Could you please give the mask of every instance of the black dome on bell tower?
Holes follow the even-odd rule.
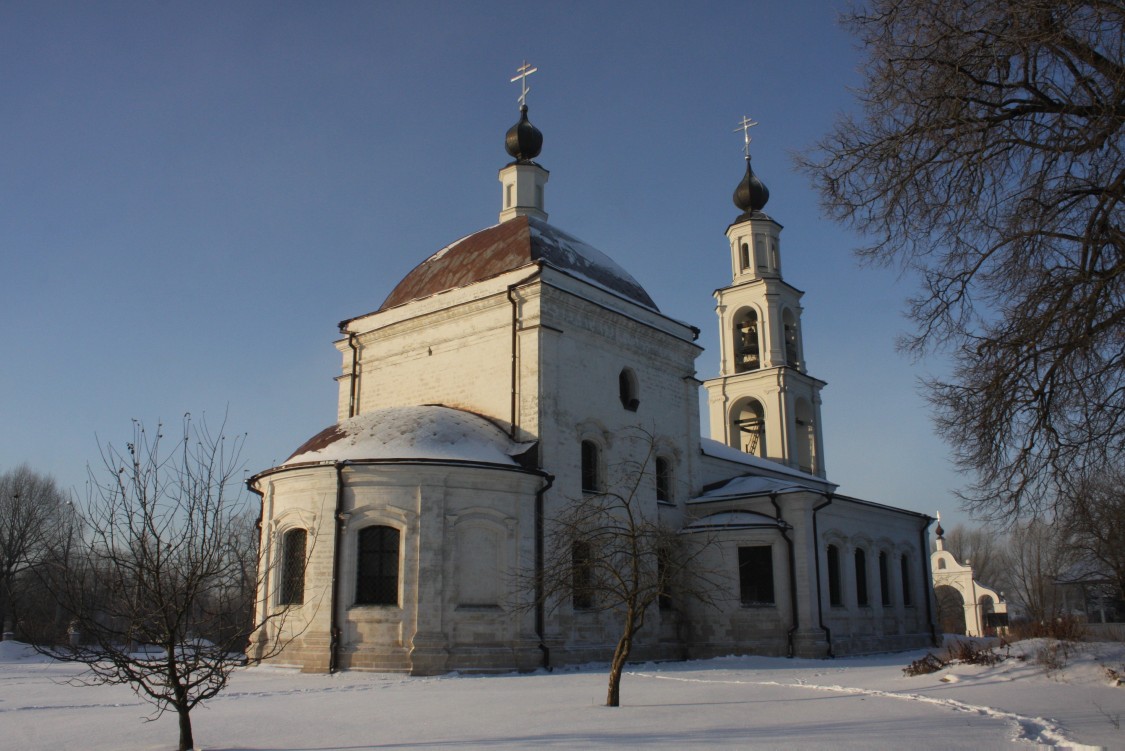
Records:
[[[762,211],[769,198],[769,190],[765,185],[754,173],[751,167],[751,160],[746,158],[746,173],[736,188],[733,195],[733,202],[743,213],[739,220],[748,218],[755,213]]]
[[[528,107],[524,103],[520,108],[521,115],[520,120],[507,131],[505,139],[505,147],[508,154],[512,156],[516,163],[530,163],[541,152],[543,141],[543,135],[535,126],[531,124],[527,117]]]

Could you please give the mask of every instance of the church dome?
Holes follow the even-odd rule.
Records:
[[[442,249],[414,268],[395,288],[380,307],[380,311],[415,300],[491,278],[510,271],[535,264],[543,264],[609,291],[646,308],[658,312],[658,308],[648,294],[632,276],[607,256],[591,246],[541,220],[527,216],[520,216],[462,238]]]
[[[746,158],[746,173],[736,188],[733,195],[733,202],[743,213],[738,220],[750,218],[756,215],[763,216],[762,211],[769,199],[769,190],[761,180],[753,172],[749,158]]]
[[[520,120],[507,131],[505,141],[506,150],[518,163],[528,163],[541,153],[543,142],[543,134],[528,120],[526,103],[520,107]]]
[[[379,409],[343,420],[323,430],[300,446],[281,466],[343,461],[392,460],[481,463],[520,466],[519,458],[530,450],[534,444],[516,443],[496,424],[477,414],[440,405],[423,405]]]

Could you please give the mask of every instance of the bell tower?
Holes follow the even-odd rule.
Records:
[[[763,212],[770,193],[751,168],[749,128],[757,124],[745,116],[737,130],[744,134],[746,173],[734,192],[733,201],[741,213],[727,229],[731,262],[732,284],[715,291],[720,329],[720,375],[703,383],[708,393],[711,438],[732,447],[820,477],[825,477],[820,410],[820,389],[827,384],[807,374],[801,331],[801,291],[785,282],[781,274],[780,224]]]

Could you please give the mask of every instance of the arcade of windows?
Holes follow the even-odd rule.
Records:
[[[842,583],[842,561],[839,547],[835,545],[828,545],[826,551],[829,604],[833,607],[844,607]],[[853,568],[855,588],[855,604],[859,607],[868,607],[870,602],[867,568],[867,552],[861,548],[856,548],[853,554]],[[878,557],[879,602],[884,608],[895,605],[890,573],[892,560],[886,551],[880,551]],[[910,565],[906,554],[899,556],[901,588],[901,604],[907,607],[913,606]]]
[[[762,367],[760,327],[757,311],[752,308],[739,314],[734,321],[734,373],[756,371]],[[799,370],[803,367],[800,358],[799,329],[795,315],[787,308],[782,315],[782,328],[785,365]]]

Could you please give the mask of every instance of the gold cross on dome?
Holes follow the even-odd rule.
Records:
[[[521,81],[521,94],[518,100],[521,107],[526,104],[526,97],[530,89],[526,82],[526,77],[538,71],[536,67],[531,67],[525,59],[522,65],[517,70],[519,74],[511,79],[511,82]]]
[[[734,129],[734,132],[742,131],[744,136],[744,151],[747,158],[750,156],[749,147],[752,139],[749,134],[749,129],[759,124],[758,122],[754,121],[748,116],[744,116],[739,124],[739,126]]]

